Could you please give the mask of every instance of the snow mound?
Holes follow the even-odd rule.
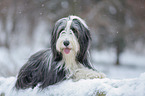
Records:
[[[62,82],[55,85],[50,86],[42,90],[41,89],[40,90],[38,86],[33,89],[30,88],[25,90],[19,90],[19,91],[14,88],[14,86],[16,79],[15,77],[5,78],[0,78],[0,96],[145,96],[145,73],[142,73],[139,78],[127,79],[120,80],[112,79],[107,79],[109,78],[103,79],[95,79],[81,80],[77,82],[73,82],[72,80],[67,80]]]

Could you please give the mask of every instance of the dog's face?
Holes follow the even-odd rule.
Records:
[[[81,62],[84,57],[85,57],[86,53],[86,52],[88,49],[89,44],[91,39],[89,31],[87,26],[84,21],[80,18],[76,16],[70,16],[67,18],[63,18],[57,21],[53,30],[52,35],[51,46],[54,56],[55,54],[56,59],[59,54],[68,55],[72,53],[76,55],[77,60]]]
[[[66,23],[64,28],[60,28],[60,30],[58,34],[59,35],[57,40],[56,43],[56,49],[57,51],[62,53],[64,55],[71,54],[71,53],[75,54],[79,52],[80,48],[80,47],[77,36],[79,34],[75,32],[77,31],[74,32],[71,28],[72,20],[73,19],[69,19],[64,22]],[[62,25],[58,26],[61,27],[61,26]]]

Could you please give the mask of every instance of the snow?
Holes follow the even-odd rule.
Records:
[[[30,89],[20,90],[19,91],[14,88],[14,86],[16,79],[15,77],[5,78],[0,77],[0,94],[4,94],[5,92],[5,96],[96,96],[96,94],[106,94],[106,96],[145,96],[145,73],[142,73],[138,78],[128,79],[122,79],[124,80],[118,79],[108,79],[110,78],[102,79],[92,79],[82,80],[75,82],[74,82],[71,80],[67,80],[57,84],[49,86],[46,88],[42,90],[41,89],[40,90],[38,86],[33,89],[29,88]]]

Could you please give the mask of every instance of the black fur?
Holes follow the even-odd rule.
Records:
[[[53,29],[51,36],[51,49],[43,50],[38,52],[31,56],[27,62],[21,69],[19,72],[15,86],[18,89],[34,88],[36,85],[40,84],[40,88],[44,88],[50,85],[52,85],[56,83],[66,79],[67,70],[65,70],[64,66],[65,62],[62,66],[58,66],[59,63],[62,59],[62,54],[56,50],[56,42],[59,36],[59,34],[66,26],[67,18],[64,18],[57,21]],[[78,19],[74,19],[72,23],[71,28],[78,39],[78,41],[80,45],[80,50],[77,55],[76,58],[77,61],[81,63],[86,67],[93,69],[91,65],[88,61],[88,59],[87,54],[88,56],[87,50],[88,50],[91,38],[89,31]]]
[[[51,61],[51,59],[52,59],[50,55],[51,55],[51,50],[47,50],[49,49],[41,51],[40,51],[30,57],[28,61],[21,69],[17,78],[16,87],[18,89],[23,89],[31,87],[33,88],[39,83],[40,83],[40,87],[43,88],[47,87],[48,86],[56,83],[65,79],[65,70],[64,72],[63,68],[59,70],[56,69],[57,63],[59,62],[55,61]]]

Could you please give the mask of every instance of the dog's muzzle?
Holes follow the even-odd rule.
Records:
[[[65,50],[63,50],[65,54],[69,54],[71,49],[69,48],[68,47],[70,43],[68,40],[65,40],[63,43],[66,48],[63,49]]]

